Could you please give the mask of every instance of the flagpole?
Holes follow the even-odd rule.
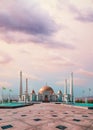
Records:
[[[8,102],[10,102],[10,88],[9,91],[9,95]]]
[[[11,101],[11,95],[12,89],[9,89],[9,97]]]
[[[7,90],[6,89],[5,87],[2,87],[2,98],[4,103],[4,95],[3,90]]]
[[[3,87],[2,89],[2,104],[3,102]]]

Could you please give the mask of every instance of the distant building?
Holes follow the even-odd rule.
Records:
[[[22,77],[21,77],[19,78],[21,79],[20,82],[21,82],[20,85],[21,83],[20,87],[20,91],[19,100],[22,101],[26,102],[26,101],[30,102],[28,101],[33,101],[48,102],[71,102],[69,101],[73,102],[73,74],[71,74],[70,90],[70,94],[67,93],[67,80],[65,80],[65,88],[64,95],[60,89],[56,94],[54,91],[52,87],[48,86],[47,85],[42,87],[36,95],[35,90],[31,90],[33,91],[30,93],[28,93],[28,85],[27,81],[28,81],[26,78],[26,90],[24,94],[22,94]],[[21,76],[22,76],[22,73],[21,71]]]

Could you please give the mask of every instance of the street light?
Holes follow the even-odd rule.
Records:
[[[91,88],[89,88],[89,98],[90,96]]]
[[[9,89],[9,102],[11,99],[11,95],[10,94],[12,91],[12,89]]]
[[[2,87],[2,102],[4,102],[4,95],[3,90],[6,90],[6,87]]]
[[[82,94],[83,92],[83,98],[84,96],[85,91],[83,89]]]
[[[84,96],[85,90],[82,91],[83,95],[83,99],[81,100],[84,100],[85,103],[85,94]]]

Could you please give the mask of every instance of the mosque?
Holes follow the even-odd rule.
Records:
[[[32,101],[37,102],[35,101],[44,102],[73,102],[74,95],[73,92],[73,73],[71,73],[70,80],[70,91],[71,92],[67,93],[67,80],[65,80],[64,92],[63,94],[61,90],[59,90],[56,94],[53,89],[53,88],[47,85],[46,85],[42,87],[41,88],[38,92],[38,94],[36,94],[35,90],[31,90],[33,91],[30,93],[28,93],[28,79],[26,79],[26,90],[23,94],[22,87],[22,70],[20,73],[20,90],[19,101],[30,102]]]

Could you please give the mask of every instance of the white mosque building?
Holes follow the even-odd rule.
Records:
[[[70,84],[70,91],[71,92],[67,93],[67,80],[65,80],[64,92],[63,94],[61,90],[59,90],[56,94],[53,89],[53,88],[47,85],[46,85],[42,87],[41,88],[38,92],[39,93],[34,92],[36,91],[34,90],[33,89],[31,93],[28,93],[28,79],[26,79],[26,90],[24,94],[22,91],[22,72],[20,72],[20,92],[19,99],[20,101],[29,102],[33,101],[36,102],[34,101],[45,102],[73,102],[74,95],[73,92],[73,73],[71,73]]]

